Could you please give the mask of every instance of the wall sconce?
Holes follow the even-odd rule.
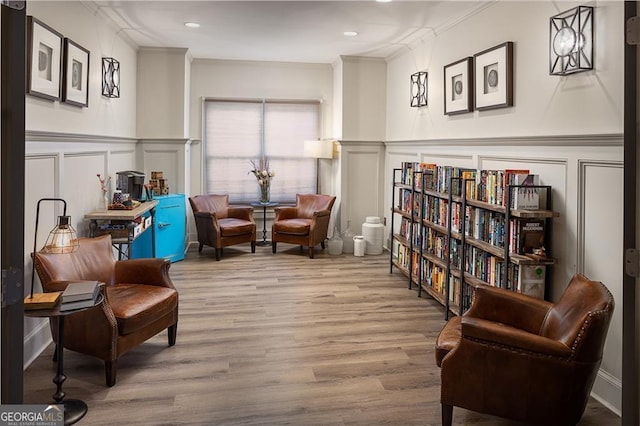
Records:
[[[411,75],[411,86],[410,91],[411,95],[410,104],[411,107],[418,107],[427,106],[427,72],[421,71]]]
[[[113,58],[107,57],[102,57],[102,95],[109,98],[120,98],[120,63]]]
[[[549,43],[550,75],[566,75],[593,69],[593,16],[594,8],[587,6],[578,6],[550,18],[550,36]]]

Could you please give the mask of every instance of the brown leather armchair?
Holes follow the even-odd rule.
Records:
[[[116,261],[114,258],[110,234],[95,238],[80,238],[78,251],[72,253],[62,254],[34,253],[34,259],[36,270],[46,292],[64,290],[70,281],[95,280],[105,283],[102,289],[104,301],[96,307],[65,317],[64,348],[96,357],[105,361],[106,386],[113,386],[116,381],[117,360],[125,353],[163,330],[168,328],[168,345],[173,346],[176,342],[178,314],[178,292],[174,287],[168,273],[170,265],[168,260],[159,258]],[[51,325],[54,341],[58,341],[54,317]]]
[[[215,248],[216,261],[219,261],[225,247],[247,242],[251,242],[251,252],[255,254],[256,240],[256,226],[253,217],[253,208],[240,206],[230,208],[228,194],[222,195],[209,194],[190,197],[189,201],[193,212],[196,225],[200,253],[204,244]]]
[[[476,288],[471,308],[463,316],[452,318],[443,328],[436,342],[436,362],[441,368],[442,425],[452,425],[453,405],[469,410],[532,423],[573,425],[578,423],[585,409],[602,357],[605,340],[614,307],[614,300],[608,288],[577,273],[572,279],[557,304],[501,289],[485,286]]]
[[[296,194],[296,207],[275,207],[275,218],[272,227],[272,252],[276,253],[277,242],[284,242],[303,246],[308,246],[309,258],[314,259],[314,246],[320,243],[324,250],[326,240],[331,211],[336,198],[335,196],[316,194]]]

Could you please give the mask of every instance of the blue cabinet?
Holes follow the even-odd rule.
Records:
[[[186,235],[186,207],[184,194],[172,194],[153,197],[158,201],[155,213],[155,223],[154,223],[156,235],[155,242],[156,257],[169,259],[172,263],[184,259]],[[152,257],[151,232],[148,231],[144,232],[133,241],[132,248],[131,258],[143,258]]]

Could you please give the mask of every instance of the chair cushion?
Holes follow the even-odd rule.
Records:
[[[118,325],[118,334],[125,335],[139,330],[176,309],[178,301],[178,295],[175,289],[160,286],[136,284],[115,284],[117,285],[107,286],[107,295]]]
[[[221,231],[221,236],[226,237],[241,235],[250,234],[254,231],[254,224],[248,221],[242,219],[230,218],[226,218],[220,219],[218,221]]]
[[[287,219],[276,221],[273,226],[273,230],[278,233],[284,234],[301,235],[308,235],[310,231],[310,225],[312,220],[304,218],[295,218],[293,219]]]
[[[437,338],[435,356],[437,365],[440,366],[444,357],[460,342],[462,330],[461,330],[462,316],[457,316],[450,319],[445,325]]]

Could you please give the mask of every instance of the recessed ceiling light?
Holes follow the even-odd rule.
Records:
[[[193,28],[199,28],[200,26],[200,24],[195,22],[187,22],[184,24],[186,27]]]
[[[353,37],[358,35],[358,32],[354,31],[345,31],[344,30],[343,35],[349,37]]]

